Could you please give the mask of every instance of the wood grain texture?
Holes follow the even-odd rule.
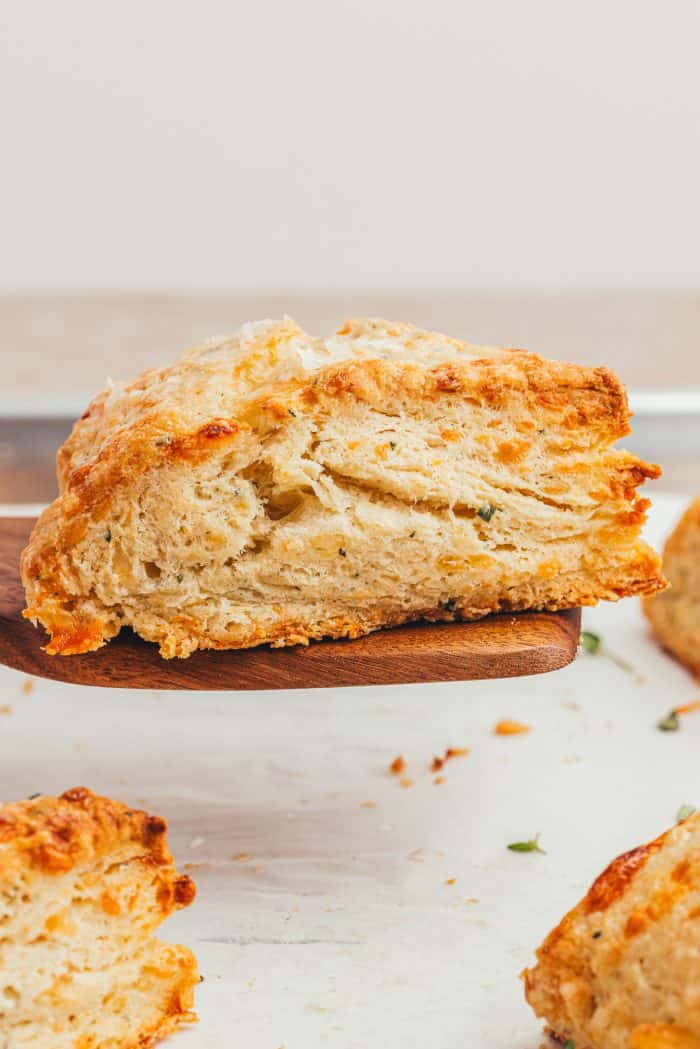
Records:
[[[154,646],[125,631],[101,650],[83,656],[51,657],[42,650],[46,635],[22,617],[24,598],[17,562],[35,521],[29,518],[0,518],[0,662],[27,674],[82,685],[125,688],[211,690],[292,689],[516,677],[553,671],[568,665],[575,658],[580,630],[580,608],[557,613],[528,613],[491,616],[473,623],[419,624],[378,632],[356,640],[327,641],[283,649],[260,648],[225,652],[197,652],[186,660],[163,660]]]

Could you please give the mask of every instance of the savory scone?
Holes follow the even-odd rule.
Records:
[[[537,952],[537,966],[524,972],[526,997],[538,1016],[545,1019],[561,1043],[572,1042],[576,1049],[700,1049],[700,813],[687,818],[653,842],[618,857],[594,883],[585,898],[552,931]]]
[[[187,656],[196,649],[298,644],[325,637],[353,637],[406,621],[474,619],[495,611],[563,608],[663,589],[659,558],[639,537],[648,502],[637,497],[637,487],[660,470],[611,445],[630,430],[625,389],[611,372],[549,361],[524,351],[478,348],[406,325],[376,320],[350,321],[325,342],[308,336],[290,320],[245,325],[234,338],[213,340],[171,367],[146,373],[130,385],[109,388],[92,403],[57,456],[61,496],[41,515],[21,562],[29,617],[51,632],[48,653],[65,655],[95,650],[126,626],[159,645],[163,657]]]
[[[190,877],[178,875],[167,847],[165,821],[77,787],[58,798],[44,796],[0,806],[0,1047],[11,1049],[146,1049],[181,1023],[192,1020],[193,988],[198,980],[197,963],[190,950],[158,941],[154,931],[173,910],[190,905],[196,891]]]
[[[671,586],[668,591],[644,601],[644,609],[655,634],[663,646],[693,673],[700,676],[700,498],[697,498],[687,509],[666,543],[663,554],[663,567]]]

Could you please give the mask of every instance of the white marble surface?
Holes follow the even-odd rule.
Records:
[[[192,872],[200,890],[195,906],[171,919],[165,931],[196,949],[205,978],[197,997],[200,1024],[172,1038],[173,1049],[426,1049],[538,1049],[542,1029],[524,1003],[517,975],[542,937],[612,856],[668,827],[682,802],[700,803],[700,714],[686,716],[680,733],[662,734],[654,726],[669,707],[700,697],[700,687],[650,643],[636,601],[585,612],[586,625],[601,632],[608,646],[633,663],[641,679],[622,671],[606,658],[581,655],[573,666],[553,675],[498,682],[255,694],[111,692],[38,681],[27,695],[23,677],[0,667],[0,702],[12,708],[0,721],[0,797],[9,799],[81,784],[164,814],[170,820],[172,845],[179,863],[204,864]],[[449,746],[470,746],[471,756],[446,765],[447,782],[437,787],[428,771],[429,759]],[[649,533],[658,542],[684,501],[658,498]],[[497,739],[491,729],[504,716],[533,725],[528,736]],[[403,790],[386,769],[397,753],[405,755],[415,786]],[[511,853],[505,844],[541,833],[546,855]]]

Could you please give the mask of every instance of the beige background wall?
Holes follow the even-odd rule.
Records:
[[[172,361],[182,350],[214,334],[232,332],[247,319],[290,314],[315,335],[330,332],[350,315],[380,315],[406,320],[475,341],[527,347],[548,356],[615,368],[631,389],[700,389],[700,294],[576,293],[562,294],[396,293],[388,292],[307,294],[267,292],[247,295],[164,295],[132,294],[0,297],[0,340],[6,355],[0,399],[0,413],[30,411],[77,413],[110,376],[115,379],[132,377],[144,368]]]
[[[301,290],[490,288],[677,288],[698,287],[700,151],[700,6],[693,0],[589,0],[582,4],[553,0],[215,0],[125,0],[112,5],[87,0],[24,0],[3,5],[0,15],[0,131],[2,140],[0,290],[111,289]]]

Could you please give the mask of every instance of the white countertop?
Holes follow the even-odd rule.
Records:
[[[7,800],[82,784],[167,816],[177,862],[203,864],[191,872],[200,890],[195,905],[170,919],[164,934],[193,946],[205,977],[196,997],[201,1022],[167,1043],[181,1049],[538,1049],[542,1029],[525,1004],[517,975],[541,939],[614,855],[663,831],[684,802],[700,804],[700,714],[686,716],[679,733],[660,733],[654,725],[671,707],[700,697],[700,687],[651,643],[635,600],[584,612],[584,622],[636,668],[639,679],[600,656],[581,656],[572,667],[551,675],[496,682],[246,694],[119,692],[37,681],[27,695],[24,677],[0,667],[0,702],[12,708],[0,721],[0,797]],[[685,500],[658,496],[649,533],[655,543],[667,532]],[[435,786],[428,762],[447,747],[471,747],[471,755],[445,765],[446,783]],[[491,734],[497,720],[508,717],[533,725],[530,735],[502,738]],[[541,833],[546,855],[509,853],[506,844]],[[387,768],[395,755],[404,754],[415,786],[403,790]]]

